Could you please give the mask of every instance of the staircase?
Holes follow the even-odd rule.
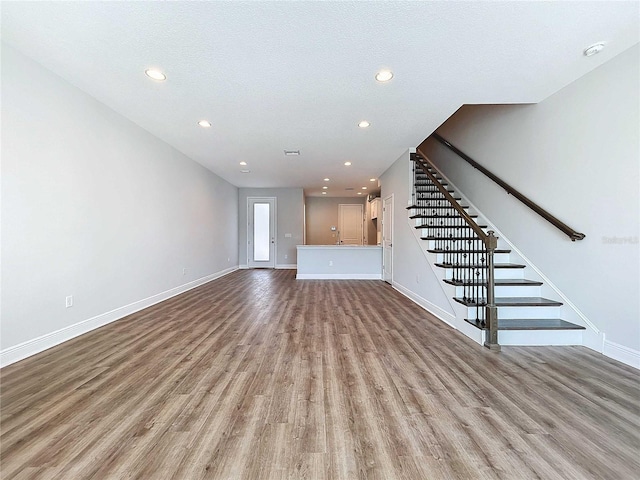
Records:
[[[566,344],[580,343],[576,334],[585,327],[560,319],[562,303],[541,296],[542,282],[526,278],[526,265],[511,262],[511,250],[500,247],[499,240],[478,218],[438,173],[429,160],[414,152],[411,156],[413,167],[413,182],[412,204],[407,208],[410,212],[410,218],[419,232],[433,265],[444,270],[444,281],[452,295],[453,300],[464,307],[464,321],[482,331],[485,346],[499,351],[501,345],[531,344],[526,339],[536,335],[540,343]]]

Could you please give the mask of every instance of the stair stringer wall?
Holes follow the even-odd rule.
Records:
[[[447,285],[442,282],[442,272],[436,272],[437,268],[432,266],[423,249],[422,241],[416,237],[416,230],[407,221],[409,214],[406,209],[411,198],[411,186],[413,182],[409,149],[381,176],[381,199],[393,195],[394,200],[393,223],[393,273],[392,284],[393,288],[407,297],[443,322],[477,342],[482,343],[482,332],[465,322],[461,311],[465,308],[452,300],[453,294],[444,290]]]
[[[581,340],[579,344],[590,348],[601,353],[603,353],[604,335],[589,319],[530,259],[526,257],[474,203],[460,191],[450,179],[436,166],[435,169],[442,178],[454,189],[456,194],[462,198],[461,202],[469,206],[478,215],[477,222],[488,225],[488,230],[493,230],[499,239],[499,248],[511,249],[510,262],[515,263],[521,263],[525,265],[524,274],[526,278],[543,282],[541,289],[541,296],[564,303],[560,309],[560,318],[569,322],[586,327],[581,333]],[[540,341],[536,341],[528,330],[529,342],[523,342],[525,334],[521,333],[508,334],[508,338],[513,338],[513,344],[543,345],[558,344],[565,344],[561,342],[553,342],[553,332],[546,332],[540,335]],[[578,339],[574,332],[568,338]],[[499,332],[503,337],[507,337],[503,332]],[[574,340],[570,344],[576,344]]]
[[[435,266],[437,255],[433,253],[428,252],[428,242],[421,239],[419,234],[420,230],[415,228],[416,222],[408,219],[409,228],[435,278],[437,278],[440,286],[448,301],[454,313],[447,322],[450,325],[463,333],[468,337],[480,344],[484,343],[484,332],[471,325],[465,321],[467,314],[467,308],[454,300],[453,299],[456,295],[456,287],[444,282],[446,275],[446,270]]]

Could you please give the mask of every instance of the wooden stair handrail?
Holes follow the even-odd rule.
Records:
[[[484,167],[453,145],[447,140],[435,132],[430,136],[432,137],[455,153],[461,158],[506,190],[508,194],[512,195],[524,204],[571,238],[572,241],[581,240],[587,236],[573,229],[541,207],[497,176]],[[418,152],[425,158],[425,154],[418,149]]]

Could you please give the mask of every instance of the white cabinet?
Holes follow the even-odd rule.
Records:
[[[370,204],[371,219],[377,219],[379,215],[381,212],[381,199],[378,197],[371,201]]]

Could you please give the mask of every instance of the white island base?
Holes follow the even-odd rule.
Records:
[[[382,246],[325,245],[297,245],[297,279],[364,279],[369,280],[382,279]]]

